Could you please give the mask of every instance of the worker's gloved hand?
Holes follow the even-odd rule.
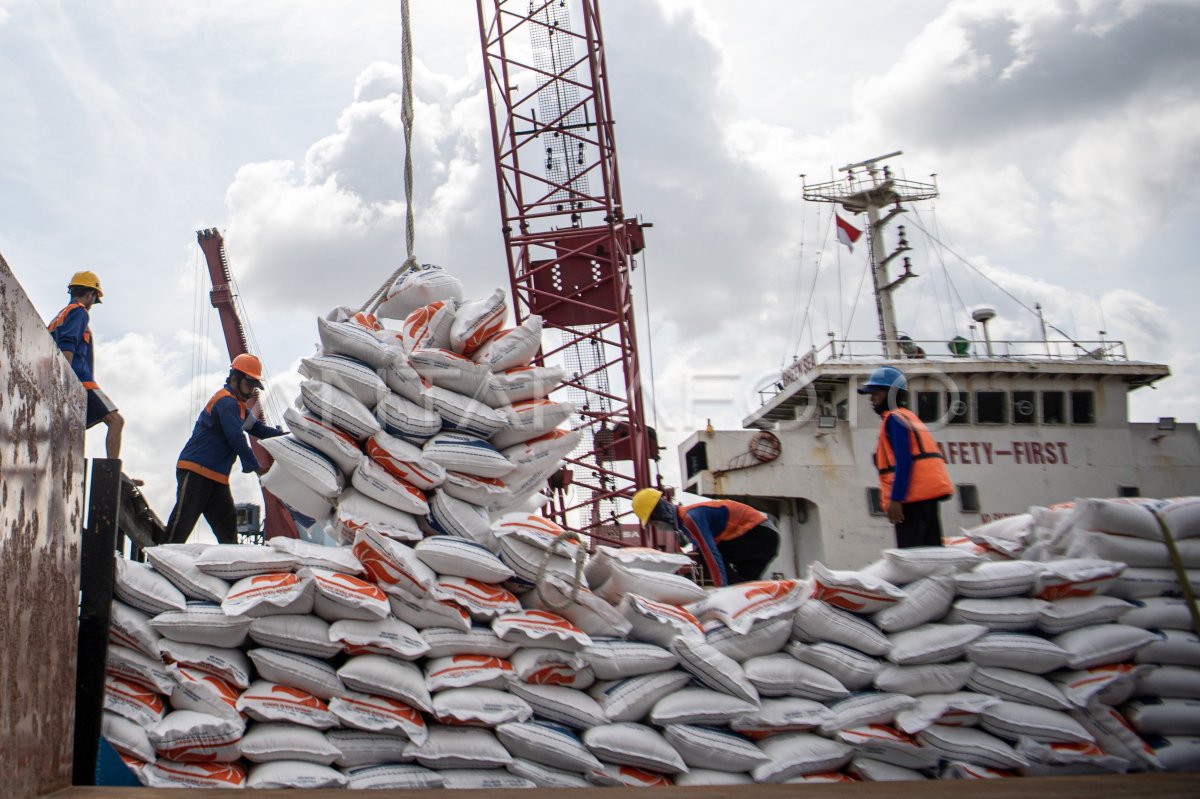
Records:
[[[242,431],[247,432],[256,424],[258,423],[258,420],[253,414],[247,413],[247,414],[242,426]]]

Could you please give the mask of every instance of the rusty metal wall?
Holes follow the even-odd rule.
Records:
[[[43,321],[0,255],[0,763],[3,767],[4,795],[24,798],[42,796],[70,785],[80,551],[83,506],[85,393],[64,358],[58,353]]]

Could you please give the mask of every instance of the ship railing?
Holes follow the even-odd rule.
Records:
[[[1124,341],[1100,339],[1087,341],[1049,340],[982,340],[959,337],[949,342],[934,340],[915,340],[902,336],[894,342],[903,362],[911,359],[915,366],[919,363],[948,363],[972,360],[995,361],[1022,361],[1045,360],[1066,362],[1073,361],[1129,361]],[[760,402],[766,403],[821,364],[833,362],[878,362],[887,360],[886,348],[882,339],[860,340],[831,338],[798,358],[782,371],[778,381],[759,390]]]

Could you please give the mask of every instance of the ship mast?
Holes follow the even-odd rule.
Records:
[[[846,174],[844,179],[825,183],[804,185],[804,200],[839,204],[851,214],[866,213],[868,221],[868,253],[881,339],[886,357],[893,360],[901,357],[892,294],[904,282],[914,277],[908,256],[903,258],[903,272],[894,280],[890,279],[889,264],[909,250],[903,226],[898,226],[899,238],[897,248],[885,255],[884,228],[906,210],[900,203],[935,198],[938,194],[936,185],[896,178],[888,166],[879,166],[880,162],[903,153],[894,152],[841,167],[838,171]]]

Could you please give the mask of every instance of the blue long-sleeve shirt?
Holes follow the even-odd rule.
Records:
[[[94,380],[94,357],[93,342],[89,326],[90,316],[88,309],[82,303],[72,303],[66,307],[49,323],[48,328],[60,351],[72,353],[71,368],[85,388],[90,389],[98,387]]]
[[[912,432],[897,414],[889,415],[885,423],[885,429],[895,460],[895,466],[890,499],[903,503],[907,498],[913,469],[912,442],[911,438]]]
[[[268,438],[285,434],[282,430],[267,425],[256,419],[246,426],[247,411],[244,403],[236,399],[225,387],[213,395],[199,415],[190,438],[180,453],[177,468],[191,471],[223,484],[228,484],[234,459],[240,460],[243,472],[255,472],[260,466],[245,436],[246,431],[257,438]]]

